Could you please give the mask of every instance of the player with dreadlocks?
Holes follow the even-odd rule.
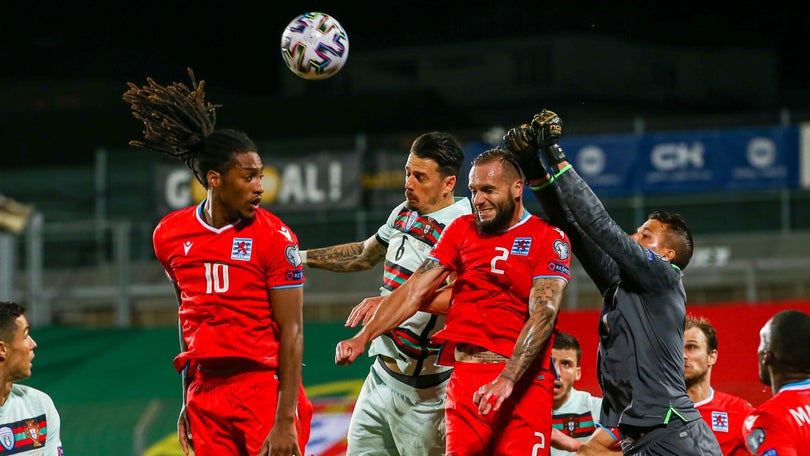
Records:
[[[205,101],[204,81],[197,82],[190,68],[191,87],[175,82],[164,87],[148,77],[145,87],[131,83],[123,98],[131,107],[133,116],[144,123],[144,141],[130,141],[131,145],[148,148],[184,160],[207,191],[207,198],[198,205],[175,211],[162,218],[153,234],[154,250],[175,290],[179,306],[180,352],[173,365],[182,374],[184,399],[177,425],[179,441],[186,455],[191,447],[197,456],[221,455],[302,455],[309,436],[312,407],[303,390],[301,375],[303,348],[303,274],[296,236],[279,218],[259,206],[262,198],[262,162],[255,144],[244,132],[228,129],[215,129],[217,106]]]

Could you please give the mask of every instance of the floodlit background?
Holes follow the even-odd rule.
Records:
[[[121,98],[128,81],[187,81],[187,66],[206,82],[207,99],[219,105],[217,126],[243,129],[258,143],[266,169],[266,207],[281,216],[297,233],[303,249],[368,238],[402,199],[403,165],[412,139],[428,130],[447,130],[461,139],[469,160],[544,107],[558,112],[566,123],[562,145],[621,226],[631,231],[655,208],[685,213],[695,235],[696,253],[685,277],[692,312],[709,316],[719,329],[721,355],[716,376],[720,388],[758,402],[768,395],[755,379],[755,343],[760,323],[779,308],[810,308],[810,147],[805,124],[810,118],[810,78],[806,57],[808,17],[780,5],[612,5],[583,2],[351,2],[261,6],[248,2],[15,2],[0,9],[0,297],[25,303],[38,345],[31,384],[51,393],[62,416],[67,454],[167,456],[181,454],[174,435],[181,385],[170,363],[178,349],[174,298],[151,248],[151,230],[166,212],[199,201],[200,195],[183,163],[126,145],[142,131]],[[368,358],[350,367],[333,366],[334,343],[354,333],[341,325],[354,303],[378,292],[382,271],[378,268],[351,276],[307,269],[304,382],[318,410],[309,451],[320,456],[339,455],[353,401],[368,368]],[[279,37],[289,21],[305,11],[322,11],[338,19],[349,35],[349,61],[338,75],[323,81],[302,81],[282,65]],[[594,375],[596,290],[575,262],[559,323],[584,341],[582,388],[599,394]],[[530,211],[542,213],[531,195],[526,196]],[[466,194],[466,176],[462,176],[457,194]]]

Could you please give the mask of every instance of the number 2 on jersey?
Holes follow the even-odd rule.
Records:
[[[509,254],[509,250],[505,248],[501,247],[495,247],[496,251],[502,252],[503,253],[492,258],[491,263],[491,271],[496,274],[503,274],[506,272],[502,269],[498,269],[496,265],[497,261],[501,260],[506,261]]]

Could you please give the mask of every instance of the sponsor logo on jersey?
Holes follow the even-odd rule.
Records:
[[[569,258],[570,254],[570,247],[567,241],[560,240],[555,240],[553,244],[553,248],[557,255],[560,260],[565,260]]]
[[[233,260],[249,261],[251,259],[252,247],[252,238],[234,238],[232,247],[231,258]]]
[[[287,227],[282,227],[277,231],[281,234],[290,242],[292,242],[292,239],[291,234]]]
[[[549,262],[548,266],[548,270],[554,272],[555,272],[569,276],[570,272],[569,268],[565,265],[554,262]]]
[[[511,252],[512,255],[527,256],[529,252],[532,240],[532,238],[525,237],[527,238],[517,238],[514,240]]]
[[[298,245],[288,245],[285,250],[285,255],[288,262],[295,268],[299,267],[302,263],[300,256],[300,253]]]
[[[712,411],[711,418],[711,425],[713,431],[725,432],[729,432],[729,421],[727,412],[716,411]]]
[[[405,224],[405,232],[410,231],[410,230],[416,222],[418,218],[418,213],[415,211],[411,211],[409,214]]]
[[[184,253],[185,254],[187,255],[189,251],[193,244],[193,242],[189,241],[187,241],[183,243]]]
[[[656,255],[651,250],[647,248],[648,249],[644,249],[646,253],[647,258],[649,262],[653,262]]]
[[[291,281],[298,281],[302,279],[304,275],[303,270],[291,270],[286,273],[286,280]]]
[[[15,445],[15,441],[14,434],[11,428],[7,426],[0,427],[0,444],[7,450],[13,449]]]

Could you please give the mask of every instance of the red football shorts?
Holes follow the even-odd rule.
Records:
[[[229,376],[211,376],[197,372],[193,381],[189,386],[187,396],[187,405],[195,456],[235,456],[247,454],[258,454],[266,437],[272,428],[274,423],[278,391],[278,382],[275,369],[260,367]],[[297,416],[295,422],[298,434],[299,445],[302,455],[309,438],[312,415],[312,405],[306,395],[302,384],[299,388]]]
[[[480,387],[493,381],[503,369],[505,363],[476,363],[456,362],[447,387],[446,416],[446,456],[499,455],[517,455],[544,456],[550,453],[554,373],[533,366],[516,385],[511,396],[503,402],[500,409],[487,415],[480,415],[477,407],[473,402],[473,395]]]

